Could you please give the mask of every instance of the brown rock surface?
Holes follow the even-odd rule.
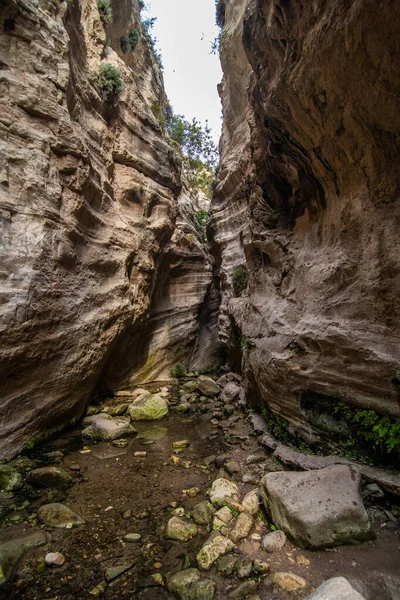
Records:
[[[399,262],[400,173],[397,167],[400,121],[398,101],[400,47],[397,34],[400,21],[400,5],[385,0],[379,4],[363,0],[328,3],[324,0],[290,2],[266,0],[221,0],[225,6],[225,20],[221,40],[224,79],[221,89],[224,117],[220,177],[214,201],[211,231],[215,240],[213,251],[220,269],[222,300],[219,320],[220,336],[237,367],[241,363],[250,397],[256,405],[267,402],[274,413],[282,416],[310,442],[325,438],[331,433],[305,410],[303,400],[340,399],[396,418],[400,417],[399,390],[400,375]],[[235,267],[246,265],[248,280],[247,288],[235,298],[232,283]]]
[[[0,459],[11,457],[29,441],[58,428],[81,415],[96,385],[117,390],[135,380],[165,378],[173,366],[185,358],[205,367],[210,363],[211,344],[204,354],[192,354],[199,329],[199,311],[211,280],[211,266],[190,222],[191,200],[182,187],[179,158],[155,119],[150,106],[164,97],[162,75],[146,40],[142,36],[135,51],[123,56],[119,37],[139,24],[139,0],[112,1],[114,20],[105,30],[99,18],[96,0],[71,3],[11,0],[2,7],[2,21],[11,24],[0,36],[1,85],[0,114],[0,214],[2,230],[1,292],[2,298],[0,361],[2,397],[0,405]],[[99,95],[98,74],[101,62],[111,63],[119,69],[123,83],[120,101],[110,105]],[[109,48],[106,43],[106,35],[112,40]]]

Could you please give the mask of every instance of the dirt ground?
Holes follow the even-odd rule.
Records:
[[[212,457],[225,454],[240,464],[240,470],[232,476],[243,494],[255,488],[255,483],[242,484],[242,475],[251,474],[256,482],[269,468],[280,469],[266,454],[265,464],[245,465],[245,458],[251,454],[264,453],[251,429],[245,410],[239,408],[235,414],[218,425],[212,424],[210,412],[184,415],[172,410],[167,418],[156,423],[135,423],[139,434],[130,439],[127,448],[119,448],[107,442],[89,445],[80,438],[81,427],[64,433],[33,455],[39,465],[44,452],[61,450],[65,456],[57,464],[73,475],[76,481],[75,485],[66,491],[48,491],[32,492],[28,498],[26,489],[14,500],[15,509],[9,507],[3,516],[1,541],[6,541],[18,535],[41,527],[49,532],[50,544],[32,551],[22,560],[17,573],[0,596],[12,600],[60,599],[69,600],[95,597],[91,591],[104,580],[105,569],[117,565],[133,565],[129,570],[106,587],[100,596],[106,600],[124,597],[152,600],[173,598],[164,585],[169,576],[189,565],[196,567],[196,554],[209,533],[206,527],[200,527],[198,536],[187,542],[174,542],[165,538],[164,531],[174,506],[183,506],[187,515],[197,503],[207,499],[207,491],[219,474]],[[258,579],[258,595],[263,600],[304,599],[327,578],[342,575],[369,600],[400,600],[400,526],[386,517],[384,504],[370,509],[377,535],[377,540],[355,546],[339,547],[332,550],[313,552],[298,548],[288,541],[283,549],[273,554],[261,551],[258,539],[249,539],[238,546],[237,554],[270,562],[271,573],[279,571],[295,573],[306,579],[307,587],[289,593],[274,587],[269,576]],[[70,530],[45,528],[36,522],[35,513],[39,506],[50,501],[60,501],[85,518],[88,524]],[[206,576],[216,582],[216,599],[224,599],[241,582],[233,577],[223,578],[214,568]],[[67,561],[61,568],[46,568],[43,563],[46,552],[61,552]],[[188,439],[191,443],[179,456],[180,464],[171,464],[172,441]],[[270,531],[267,518],[258,518],[256,532],[262,536]],[[140,542],[128,543],[122,539],[128,533],[138,533],[142,535]],[[202,491],[191,499],[182,491],[196,486]],[[155,573],[161,574],[163,585],[150,576]],[[136,451],[144,451],[148,454],[143,458],[133,456]]]

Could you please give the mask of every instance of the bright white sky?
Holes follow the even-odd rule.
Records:
[[[207,120],[213,132],[214,140],[218,143],[221,127],[221,106],[216,86],[223,79],[218,56],[210,54],[212,41],[219,32],[215,22],[215,0],[145,0],[148,10],[143,14],[158,17],[151,34],[158,40],[157,48],[161,50],[166,91],[175,113],[182,114],[190,121],[194,116],[203,123]]]

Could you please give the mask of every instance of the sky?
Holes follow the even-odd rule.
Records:
[[[157,49],[161,52],[164,69],[165,89],[175,113],[184,115],[189,121],[194,117],[203,123],[207,120],[212,130],[215,143],[219,139],[221,128],[221,107],[216,85],[223,79],[218,56],[210,54],[212,41],[218,33],[218,28],[215,23],[215,0],[146,0],[147,10],[143,16],[158,17],[151,34],[157,41]]]

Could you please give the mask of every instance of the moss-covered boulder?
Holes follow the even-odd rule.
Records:
[[[129,406],[128,413],[133,421],[152,420],[160,420],[168,414],[168,404],[165,398],[163,398],[158,394],[145,394],[140,396]]]

